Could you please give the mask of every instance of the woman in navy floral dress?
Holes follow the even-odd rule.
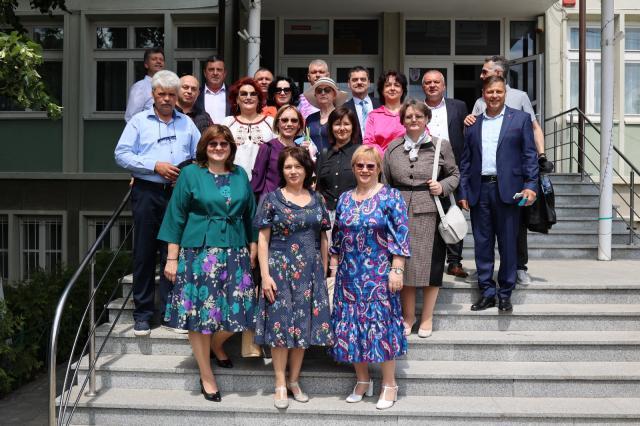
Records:
[[[327,289],[325,280],[327,263],[328,243],[326,233],[330,226],[328,212],[320,195],[310,190],[314,166],[307,149],[299,147],[285,147],[278,157],[278,169],[284,186],[266,195],[253,223],[259,229],[258,254],[262,279],[262,295],[259,301],[259,314],[256,323],[256,344],[271,346],[276,390],[274,403],[277,408],[286,408],[288,404],[287,391],[293,393],[294,399],[300,402],[307,402],[308,398],[297,383],[305,351],[311,345],[331,345],[333,341],[330,325],[330,314]],[[284,373],[289,362],[289,376],[287,381]]]
[[[354,151],[352,165],[357,183],[356,188],[341,195],[337,205],[330,264],[331,275],[336,275],[332,324],[336,342],[331,351],[335,361],[353,363],[357,377],[357,383],[346,402],[360,402],[364,395],[373,396],[373,384],[368,371],[368,363],[382,363],[382,391],[376,408],[384,409],[392,406],[397,397],[397,386],[395,380],[395,359],[405,354],[407,350],[399,293],[403,286],[404,261],[409,255],[408,221],[406,205],[399,191],[377,182],[381,169],[380,154],[373,147],[363,146]]]

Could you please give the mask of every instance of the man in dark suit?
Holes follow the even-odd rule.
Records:
[[[204,69],[205,83],[202,88],[196,102],[197,109],[207,112],[215,124],[220,124],[226,116],[230,115],[230,106],[227,97],[227,93],[225,84],[226,72],[224,60],[216,56],[210,56],[204,64]]]
[[[535,202],[538,177],[537,155],[530,116],[523,112],[505,106],[506,84],[502,77],[492,75],[483,82],[483,97],[487,105],[486,110],[467,131],[460,169],[459,205],[465,209],[471,208],[471,216],[478,281],[481,293],[479,300],[470,307],[473,312],[495,307],[497,295],[499,311],[509,311],[513,309],[510,298],[516,282],[517,258],[517,239],[520,216],[517,194],[524,198],[526,206]],[[495,255],[494,250],[497,237],[500,257],[500,266],[498,276],[499,290],[493,278]]]
[[[369,88],[370,82],[368,70],[361,66],[356,66],[350,69],[348,77],[348,85],[351,91],[352,98],[343,105],[355,112],[358,118],[359,134],[359,139],[354,143],[362,143],[362,135],[364,134],[366,119],[369,112],[376,108],[380,107],[380,102],[375,98],[369,95]]]
[[[432,113],[432,117],[428,125],[428,129],[432,135],[449,141],[453,150],[457,166],[459,167],[464,145],[464,119],[467,114],[466,104],[462,101],[445,97],[446,85],[444,74],[437,70],[428,70],[422,77],[422,87],[425,94],[425,103]],[[463,240],[455,244],[447,245],[447,259],[448,263],[447,274],[463,278],[468,276],[462,266],[462,258]]]

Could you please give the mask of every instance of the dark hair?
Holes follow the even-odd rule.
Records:
[[[305,176],[303,186],[305,189],[310,190],[313,182],[314,164],[307,149],[296,146],[288,146],[283,149],[279,155],[278,160],[278,170],[280,177],[280,187],[286,186],[286,181],[284,175],[284,164],[287,158],[292,157],[301,164],[305,171]]]
[[[289,104],[283,106],[279,108],[274,118],[273,131],[275,134],[279,134],[280,129],[279,128],[279,120],[283,113],[289,110],[293,110],[296,114],[299,121],[299,128],[298,133],[301,133],[305,126],[305,122],[304,118],[302,114],[295,106]]]
[[[145,62],[147,62],[149,58],[152,54],[156,54],[159,53],[163,55],[163,59],[164,57],[164,52],[162,48],[160,47],[154,47],[145,50],[143,60]]]
[[[403,92],[401,96],[401,101],[402,103],[407,95],[407,81],[406,76],[402,73],[393,70],[389,70],[379,77],[377,83],[377,89],[380,100],[384,103],[384,98],[383,94],[384,86],[390,77],[394,77],[401,85]]]
[[[206,69],[206,68],[210,62],[223,62],[224,65],[224,60],[222,57],[215,55],[214,55],[207,57],[207,58],[203,63],[203,70]]]
[[[368,69],[362,66],[358,65],[353,67],[348,71],[348,79],[350,80],[352,73],[357,72],[362,72],[362,71],[366,72],[368,80],[370,78]]]
[[[417,100],[413,98],[409,98],[403,104],[400,110],[400,121],[403,125],[404,121],[406,112],[409,107],[417,109],[425,115],[430,122],[432,116],[432,112],[430,108],[423,102]]]
[[[253,87],[256,91],[258,95],[257,113],[261,113],[264,102],[264,94],[259,87],[253,78],[248,77],[244,77],[237,81],[231,86],[228,97],[231,108],[230,108],[232,115],[239,115],[240,111],[237,99],[238,99],[240,88],[245,85],[249,85]]]
[[[219,136],[223,136],[225,141],[229,142],[230,153],[224,164],[226,170],[231,171],[235,169],[234,161],[237,148],[233,135],[228,127],[218,124],[211,124],[202,134],[196,148],[196,163],[203,168],[208,166],[208,162],[207,149],[209,142]]]
[[[299,103],[300,92],[298,87],[296,83],[289,77],[280,76],[276,76],[273,80],[268,87],[266,104],[269,106],[274,106],[278,107],[275,98],[277,87],[277,82],[284,81],[288,82],[291,88],[291,99],[290,104],[297,107]]]
[[[345,116],[348,117],[352,125],[351,142],[358,141],[360,136],[359,124],[358,119],[355,113],[350,109],[346,107],[342,106],[333,110],[330,114],[327,121],[328,139],[330,145],[335,145],[336,142],[332,127],[335,122],[342,120]]]
[[[501,76],[493,75],[493,76],[486,78],[483,82],[483,91],[490,85],[496,83],[501,83],[506,86],[506,82],[504,78]]]
[[[491,62],[492,62],[496,65],[501,68],[503,72],[503,77],[504,75],[505,79],[508,74],[509,70],[509,62],[504,56],[494,55],[493,56],[489,56],[484,59],[484,63]]]

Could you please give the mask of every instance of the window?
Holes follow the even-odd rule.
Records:
[[[598,27],[586,27],[586,50],[600,50],[601,42],[601,29]],[[570,30],[570,49],[575,50],[579,49],[579,27],[571,27]]]
[[[39,66],[38,71],[41,76],[47,92],[52,97],[54,101],[60,104],[62,100],[62,84],[63,80],[62,67],[63,31],[62,26],[30,26],[26,25],[27,35],[42,46],[44,62]],[[0,111],[26,111],[25,108],[7,98],[0,96]]]
[[[334,54],[357,54],[378,55],[378,20],[334,20],[334,32],[333,36]]]
[[[625,32],[625,51],[640,51],[640,27],[626,27]]]
[[[425,94],[422,88],[422,79],[427,70],[436,69],[442,73],[446,82],[447,78],[448,71],[446,68],[430,67],[410,67],[407,77],[408,79],[408,97],[421,100],[425,99]],[[445,92],[445,98],[447,95]]]
[[[510,46],[509,59],[517,59],[533,55],[536,53],[536,44],[535,21],[510,21]]]
[[[640,115],[640,62],[635,63],[625,63],[625,89],[626,93],[625,100],[625,114],[633,114]]]
[[[450,55],[451,51],[451,23],[447,20],[407,20],[405,33],[406,45],[406,54],[417,55]]]
[[[121,250],[132,251],[133,247],[133,235],[132,230],[133,226],[133,222],[132,218],[126,217],[120,217],[114,224],[110,230],[109,234],[102,242],[99,248],[101,250],[115,251],[124,243]],[[106,227],[109,220],[107,217],[94,217],[88,219],[88,243],[87,250],[95,242]]]
[[[500,54],[500,21],[455,21],[455,55],[489,55]]]
[[[177,41],[177,45],[179,49],[215,49],[217,41],[217,27],[190,27],[182,26],[177,29],[178,40]]]
[[[9,242],[8,233],[9,230],[8,225],[8,219],[6,215],[0,215],[0,277],[5,283],[8,279],[9,274],[8,267],[8,240]]]
[[[62,263],[62,218],[58,216],[53,216],[49,217],[25,217],[20,220],[20,242],[21,264],[21,279],[29,279],[36,270],[41,269],[48,271],[52,271]]]
[[[586,83],[586,104],[585,106],[587,114],[600,114],[600,98],[601,94],[600,87],[600,62],[596,62],[595,60],[588,60],[586,74],[587,74]],[[579,65],[577,61],[572,61],[570,64],[570,107],[578,107],[579,71]]]
[[[329,54],[329,20],[290,20],[288,19],[284,21],[284,54],[302,54],[306,55],[323,54]]]

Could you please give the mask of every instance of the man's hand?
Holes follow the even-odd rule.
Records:
[[[470,114],[466,116],[464,120],[464,124],[465,126],[469,126],[473,125],[476,121],[476,116],[472,114]]]
[[[180,173],[180,168],[176,167],[170,163],[164,162],[157,162],[155,166],[154,171],[162,177],[170,181],[175,181]]]
[[[464,210],[468,211],[469,209],[469,205],[467,200],[459,200],[458,202],[458,206]]]
[[[527,201],[524,206],[529,206],[533,204],[536,200],[536,193],[533,191],[529,189],[524,189],[520,192],[524,195],[522,196],[527,199]]]

